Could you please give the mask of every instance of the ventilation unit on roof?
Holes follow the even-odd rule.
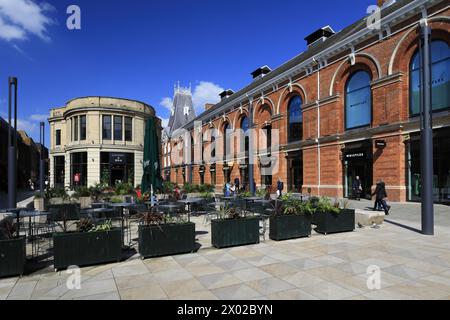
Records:
[[[326,26],[317,30],[311,34],[304,38],[307,42],[307,45],[310,47],[316,44],[322,43],[323,42],[327,39],[335,34],[335,32],[330,26]]]

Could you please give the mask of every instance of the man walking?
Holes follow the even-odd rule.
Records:
[[[237,193],[239,193],[240,187],[240,182],[239,177],[236,177],[234,180],[234,184],[236,192]]]
[[[284,184],[281,179],[282,178],[278,178],[277,185],[277,194],[278,198],[281,198],[282,197],[282,193],[284,188]]]
[[[376,197],[374,207],[374,211],[377,210],[378,205],[381,205],[386,215],[390,215],[389,214],[390,207],[387,204],[385,200],[387,198],[387,194],[385,186],[385,184],[383,181],[379,181],[377,184],[375,191],[375,192],[371,195]]]
[[[358,201],[360,201],[360,197],[362,190],[362,184],[359,176],[356,176],[355,180],[353,181],[352,190],[353,194],[353,198]]]

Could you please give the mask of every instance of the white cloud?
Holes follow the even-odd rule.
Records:
[[[24,119],[17,119],[17,124],[18,130],[22,130],[30,134],[38,132],[39,126],[36,122],[31,121]]]
[[[56,8],[45,2],[38,4],[31,0],[0,0],[0,38],[1,38],[7,41],[16,40],[25,40],[29,34],[35,35],[45,41],[49,41],[51,39],[48,35],[47,27],[55,23],[55,21],[47,15],[50,11],[54,11]]]
[[[201,81],[195,88],[193,94],[193,102],[195,110],[197,115],[203,112],[206,103],[210,103],[215,104],[219,102],[220,100],[219,94],[225,90],[218,85],[211,82]]]
[[[173,104],[173,100],[171,98],[167,97],[166,97],[161,100],[160,105],[164,107],[170,111],[171,111]]]
[[[162,118],[161,121],[162,119],[162,127],[165,128],[168,126],[169,120],[170,119],[166,119]]]
[[[47,120],[49,116],[46,114],[34,114],[30,116],[29,119],[33,121],[37,121],[42,122],[40,121],[45,121]]]

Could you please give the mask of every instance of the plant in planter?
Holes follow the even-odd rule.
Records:
[[[139,237],[139,252],[142,258],[156,257],[193,252],[195,249],[195,224],[193,223],[178,219],[167,217],[155,212],[147,212],[140,215],[140,224],[138,229]]]
[[[25,272],[26,250],[26,241],[25,237],[18,237],[18,226],[14,224],[12,219],[6,218],[0,221],[0,278],[5,277],[21,275]]]
[[[77,227],[75,231],[64,231],[53,234],[54,250],[54,266],[55,270],[63,269],[73,265],[81,266],[92,265],[111,262],[118,262],[121,260],[122,246],[122,230],[119,228],[112,228],[110,220],[103,224],[95,225],[90,219],[82,219],[75,223]]]
[[[45,193],[43,197],[41,194],[36,194],[34,198],[34,209],[38,211],[46,211],[48,207],[49,201],[50,200],[46,198]]]
[[[66,202],[70,198],[65,188],[48,188],[46,191],[45,197],[50,200],[50,204],[62,204]]]
[[[311,218],[315,211],[310,202],[303,202],[297,199],[293,199],[289,194],[288,196],[283,197],[282,201],[277,201],[274,210],[274,214],[271,215],[270,220],[270,231],[269,235],[270,239],[277,241],[311,236]]]
[[[259,217],[249,216],[243,214],[240,208],[221,207],[218,213],[218,219],[213,219],[211,222],[212,245],[217,248],[221,248],[259,243],[260,239],[259,228]]]
[[[316,210],[315,221],[317,226],[316,231],[324,234],[333,233],[354,231],[355,227],[355,211],[347,208],[341,209],[339,204],[332,204],[330,200],[326,197],[322,197],[318,203]]]
[[[74,198],[79,199],[81,208],[83,209],[86,208],[90,208],[92,204],[92,202],[91,193],[89,188],[82,186],[84,187],[79,187],[75,188],[75,192],[73,196]]]

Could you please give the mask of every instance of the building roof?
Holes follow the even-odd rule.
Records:
[[[175,87],[174,94],[173,103],[170,117],[168,127],[170,135],[178,129],[182,127],[196,118],[194,107],[193,105],[191,89],[189,88],[184,88],[179,86]]]
[[[254,81],[225,100],[220,102],[213,107],[200,114],[198,118],[193,121],[205,118],[215,113],[219,109],[235,98],[243,96],[250,91],[273,79],[291,69],[317,56],[327,49],[349,37],[367,28],[367,22],[368,16],[361,19],[340,31],[332,35],[323,42],[319,43],[316,45],[308,47],[305,51],[300,54],[269,73],[264,77]],[[382,7],[381,14],[382,19],[388,16],[396,11],[412,2],[411,0],[397,0],[397,1],[388,6]],[[191,123],[185,123],[185,127],[192,125],[192,120]]]

